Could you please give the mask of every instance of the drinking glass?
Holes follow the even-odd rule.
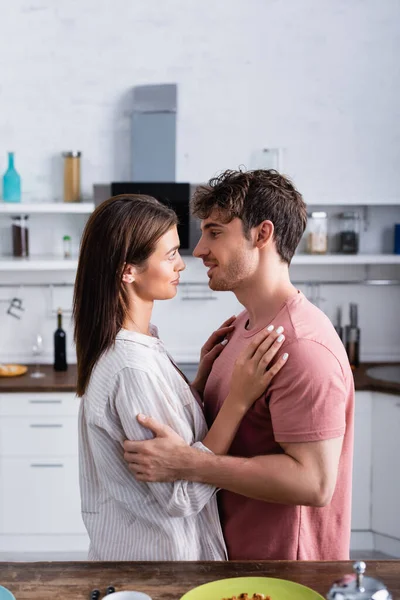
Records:
[[[41,378],[46,375],[42,372],[40,370],[39,356],[43,353],[43,339],[40,334],[36,334],[32,348],[32,352],[36,359],[36,363],[35,370],[29,375],[33,378]]]

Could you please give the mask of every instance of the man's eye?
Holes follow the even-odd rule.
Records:
[[[220,235],[221,232],[211,231],[210,234],[212,238],[216,238],[219,234]]]

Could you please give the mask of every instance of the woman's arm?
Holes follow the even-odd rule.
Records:
[[[205,446],[215,454],[227,454],[238,429],[242,419],[252,405],[267,389],[272,379],[280,370],[286,362],[288,354],[281,356],[271,368],[267,370],[268,366],[281,347],[284,337],[274,330],[265,329],[254,336],[253,340],[242,352],[236,361],[232,376],[229,393],[203,442]]]
[[[110,398],[111,405],[110,409],[116,416],[119,423],[118,429],[110,425],[106,414],[98,424],[121,446],[121,463],[125,472],[123,478],[126,486],[126,474],[131,481],[129,487],[137,483],[128,470],[128,466],[123,460],[123,443],[125,439],[145,440],[152,437],[151,433],[142,427],[137,420],[137,414],[142,413],[148,413],[155,414],[157,419],[161,422],[168,425],[183,438],[182,443],[190,445],[194,443],[193,432],[180,400],[172,396],[173,392],[152,373],[143,370],[131,368],[126,368],[117,373],[112,384],[112,392]],[[147,490],[170,517],[187,517],[199,513],[209,501],[216,491],[215,487],[206,484],[178,481],[174,483],[151,483],[139,485],[147,485]],[[98,457],[106,467],[103,474],[105,480],[118,474],[120,465],[115,468],[107,462],[107,456]],[[130,501],[132,510],[137,510],[137,491],[133,487]]]

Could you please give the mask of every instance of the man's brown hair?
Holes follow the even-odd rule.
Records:
[[[228,170],[217,177],[211,179],[207,185],[198,187],[193,197],[191,205],[193,214],[201,219],[207,219],[214,210],[219,211],[219,218],[227,223],[236,218],[242,219],[244,235],[249,238],[250,229],[257,226],[263,221],[268,220],[274,224],[274,239],[278,253],[282,260],[290,264],[292,258],[304,232],[307,222],[307,216],[306,205],[301,195],[288,178],[273,170],[236,171]]]

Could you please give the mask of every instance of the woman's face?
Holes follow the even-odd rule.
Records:
[[[176,295],[181,271],[185,269],[185,265],[178,251],[180,243],[176,226],[174,226],[163,235],[158,241],[155,250],[148,260],[144,270],[140,269],[135,275],[134,289],[138,297],[146,301],[170,299]]]

